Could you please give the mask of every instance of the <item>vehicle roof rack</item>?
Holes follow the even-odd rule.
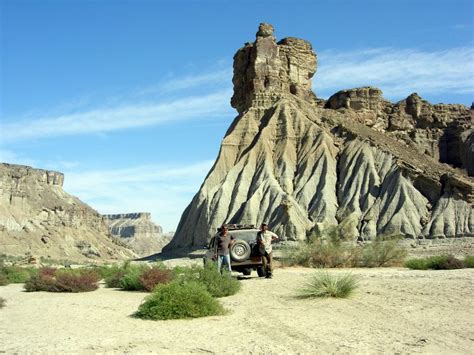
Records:
[[[254,229],[256,228],[254,224],[225,224],[223,225],[229,229],[227,230],[239,230],[250,229]],[[219,229],[221,228],[217,228],[217,231],[221,230]]]

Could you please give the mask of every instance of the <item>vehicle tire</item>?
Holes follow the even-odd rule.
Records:
[[[259,277],[265,277],[266,275],[266,273],[263,267],[261,266],[260,266],[256,268],[257,272],[257,273]]]
[[[252,269],[248,268],[242,270],[243,275],[248,276],[250,276],[252,271]]]
[[[251,252],[251,248],[249,244],[246,241],[242,240],[236,240],[235,242],[230,249],[230,255],[231,259],[238,262],[247,260],[250,256]]]

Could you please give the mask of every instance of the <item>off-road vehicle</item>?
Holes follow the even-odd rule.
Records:
[[[256,236],[259,231],[254,225],[239,225],[231,224],[225,226],[228,228],[228,232],[234,239],[234,243],[230,249],[231,267],[233,271],[241,272],[245,275],[251,275],[252,270],[256,270],[259,277],[265,277],[265,272],[262,265],[262,260],[256,240]],[[217,232],[211,239],[207,247],[208,250],[204,257],[204,264],[212,260],[216,253],[216,238],[218,234]]]

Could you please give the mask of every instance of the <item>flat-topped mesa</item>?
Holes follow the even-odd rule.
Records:
[[[138,213],[133,213],[113,214],[107,214],[103,215],[104,218],[108,220],[125,219],[142,219],[151,220],[151,213],[147,212],[136,212]]]
[[[250,108],[265,109],[270,107],[281,98],[290,95],[309,100],[315,96],[311,89],[312,78],[316,71],[317,63],[317,56],[313,51],[310,43],[304,40],[290,37],[283,39],[277,43],[273,34],[273,25],[261,23],[257,32],[255,42],[246,44],[238,50],[234,57],[234,74],[233,78],[234,94],[231,100],[231,104],[240,114]]]

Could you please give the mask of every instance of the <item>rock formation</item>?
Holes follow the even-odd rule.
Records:
[[[318,98],[311,90],[311,79],[316,71],[317,59],[310,43],[300,39],[288,38],[276,42],[271,25],[261,23],[255,42],[245,44],[234,56],[234,94],[230,103],[239,113],[225,135],[217,160],[200,189],[182,215],[176,234],[166,249],[204,245],[214,229],[224,223],[258,224],[265,222],[285,240],[303,240],[310,231],[323,231],[329,226],[346,223],[347,238],[372,239],[379,235],[403,235],[410,238],[434,238],[474,236],[474,204],[472,111],[462,105],[432,105],[413,93],[395,105],[384,99],[380,89],[368,87],[340,91],[326,101]]]
[[[58,172],[36,169],[27,166],[13,165],[2,163],[0,167],[0,253],[15,256],[22,256],[28,253],[36,257],[82,261],[90,259],[122,259],[136,256],[130,249],[116,243],[111,236],[101,215],[75,197],[68,194],[62,189],[64,178],[63,174]]]
[[[133,250],[140,256],[148,256],[160,252],[165,245],[168,244],[171,239],[169,235],[163,234],[162,227],[152,222],[150,213],[128,213],[126,214],[117,214],[103,215],[113,236],[119,237]]]

